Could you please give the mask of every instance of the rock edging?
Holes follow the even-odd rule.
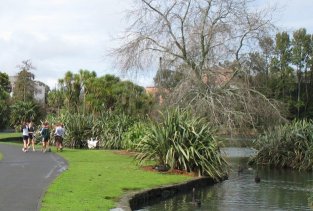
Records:
[[[122,197],[115,209],[111,209],[111,211],[129,211],[138,209],[149,203],[164,200],[169,198],[179,193],[190,192],[193,188],[197,188],[212,185],[216,183],[212,178],[206,177],[200,177],[195,179],[190,180],[183,183],[164,186],[142,191],[129,193]]]

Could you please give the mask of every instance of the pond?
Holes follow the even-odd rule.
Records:
[[[200,189],[195,190],[194,195],[192,192],[178,195],[173,198],[145,207],[140,211],[158,211],[162,210],[171,211],[187,211],[196,210],[200,211],[215,210],[223,211],[236,210],[248,211],[257,210],[302,210],[311,210],[308,203],[308,199],[313,190],[313,176],[312,172],[302,172],[287,170],[278,170],[267,168],[252,169],[247,166],[248,156],[256,152],[247,148],[227,148],[222,150],[227,156],[232,168],[228,180],[209,187],[205,187]],[[255,183],[255,177],[257,171],[261,179],[260,183]],[[200,203],[192,203],[193,199]],[[241,170],[238,173],[239,165]]]

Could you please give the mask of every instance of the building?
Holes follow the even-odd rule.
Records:
[[[164,95],[169,93],[170,92],[166,89],[160,89],[156,87],[146,87],[145,89],[146,93],[154,97],[159,104],[162,105],[164,102]]]

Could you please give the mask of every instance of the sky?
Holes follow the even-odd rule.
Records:
[[[32,64],[36,68],[33,72],[37,80],[41,81],[53,88],[57,85],[58,79],[63,78],[67,70],[77,73],[80,69],[85,69],[96,72],[98,76],[102,76],[106,74],[113,74],[122,78],[131,80],[135,83],[144,87],[153,86],[153,79],[155,70],[134,75],[124,75],[114,68],[112,62],[114,58],[109,57],[107,54],[112,47],[117,46],[116,38],[124,31],[127,26],[127,19],[125,11],[130,8],[132,0],[20,0],[0,0],[0,71],[8,73],[10,76],[15,75],[19,72],[18,66],[22,61],[31,60]],[[313,0],[258,0],[261,4],[269,2],[272,4],[276,2],[279,8],[277,13],[274,17],[275,24],[282,30],[286,30],[290,32],[300,28],[306,28],[308,33],[313,34]]]

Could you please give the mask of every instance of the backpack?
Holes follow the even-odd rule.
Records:
[[[48,128],[43,128],[41,132],[41,135],[46,138],[47,137],[49,137],[49,132]]]

